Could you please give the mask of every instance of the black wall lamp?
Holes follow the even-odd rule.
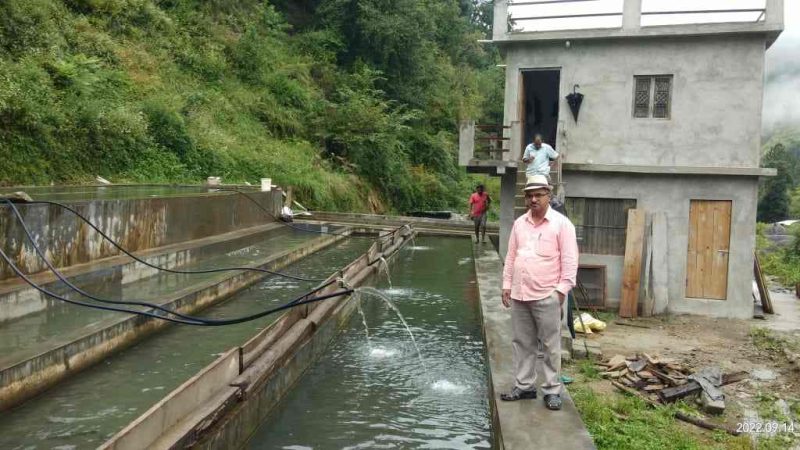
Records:
[[[573,85],[573,92],[565,97],[567,101],[574,118],[576,124],[578,120],[579,110],[581,105],[584,97],[584,95],[578,92],[577,93],[578,84]]]

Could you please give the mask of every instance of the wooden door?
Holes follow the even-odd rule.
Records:
[[[690,206],[689,235],[687,263],[686,296],[692,298],[718,299],[725,300],[727,296],[728,268],[730,244],[731,219],[732,201],[692,200]]]

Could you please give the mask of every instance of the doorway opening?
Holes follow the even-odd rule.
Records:
[[[523,138],[523,148],[533,141],[535,135],[540,133],[543,141],[555,149],[556,145],[560,97],[559,93],[560,77],[560,70],[556,69],[538,70],[526,70],[521,72],[522,80],[521,99],[520,103]]]

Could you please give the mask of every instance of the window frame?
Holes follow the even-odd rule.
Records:
[[[653,74],[649,75],[633,75],[633,82],[632,109],[632,118],[637,119],[670,120],[672,111],[672,97],[674,82],[674,78],[673,74]],[[668,86],[666,96],[666,113],[664,117],[654,117],[655,107],[657,81],[661,79],[668,79]],[[637,115],[637,96],[640,78],[648,80],[647,112],[646,116]]]

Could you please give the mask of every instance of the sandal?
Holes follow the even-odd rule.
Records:
[[[501,400],[506,401],[515,401],[525,399],[537,399],[537,393],[535,389],[526,391],[518,388],[514,387],[510,393],[502,393],[500,396]]]
[[[562,401],[559,395],[555,394],[549,394],[544,396],[544,402],[547,408],[551,410],[560,410],[562,406]]]

